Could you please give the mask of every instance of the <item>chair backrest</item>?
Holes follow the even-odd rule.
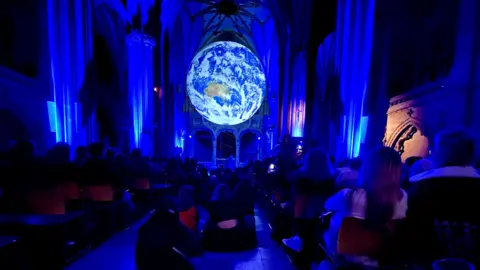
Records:
[[[87,186],[83,187],[82,192],[82,199],[99,202],[112,201],[114,200],[114,191],[111,185],[107,184],[108,185],[91,186]]]
[[[32,190],[28,193],[27,200],[27,211],[33,214],[66,214],[66,202],[65,198],[63,194],[59,188],[52,188],[50,189],[38,189]]]
[[[63,193],[66,200],[77,200],[81,198],[81,194],[79,185],[78,184],[78,183],[72,181],[68,181],[66,182],[61,184],[60,189],[61,187],[62,193]]]
[[[479,229],[478,225],[465,222],[457,221],[435,220],[434,223],[435,227],[436,239],[435,243],[442,254],[451,258],[461,258],[474,263],[477,259],[477,256],[479,252],[477,245],[480,239]]]
[[[184,211],[180,211],[179,214],[179,218],[182,224],[191,229],[194,230],[196,229],[198,221],[198,217],[197,208],[194,206],[192,206],[192,207]]]
[[[150,179],[148,178],[137,178],[139,179],[135,179],[133,185],[134,183],[134,188],[138,190],[149,190],[151,188]]]
[[[338,236],[337,253],[339,255],[368,257],[374,259],[379,259],[381,255],[385,253],[388,245],[389,248],[390,241],[394,241],[395,229],[397,221],[391,221],[388,225],[389,231],[379,231],[367,228],[364,220],[352,217],[348,217],[343,220]]]
[[[294,217],[296,218],[302,218],[308,206],[310,200],[310,196],[309,195],[297,194],[294,199]]]

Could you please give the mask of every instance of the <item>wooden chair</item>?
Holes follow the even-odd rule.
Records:
[[[294,204],[294,218],[301,218],[303,217],[310,200],[310,196],[309,195],[297,194],[299,195],[295,195]]]
[[[149,178],[138,178],[133,181],[134,189],[139,190],[149,190],[151,189],[151,185],[150,180]]]
[[[101,202],[105,202],[114,201],[114,190],[111,185],[107,184],[108,185],[88,186],[83,187],[82,192],[82,199],[90,201]]]
[[[65,214],[66,212],[66,201],[61,189],[58,187],[47,189],[35,189],[28,192],[27,199],[27,211],[32,214],[60,215]]]
[[[179,214],[179,218],[182,224],[189,228],[193,230],[196,230],[198,222],[199,217],[198,216],[197,208],[194,206],[192,206],[192,207],[184,211],[180,211]]]
[[[387,230],[379,231],[367,228],[364,220],[352,217],[348,217],[343,220],[338,236],[337,245],[337,251],[333,258],[335,267],[341,267],[345,265],[353,265],[365,263],[369,265],[366,266],[373,266],[370,264],[377,264],[381,261],[388,261],[387,257],[389,257],[391,252],[399,252],[396,245],[397,237],[395,237],[397,225],[403,220],[393,220],[388,223]]]
[[[452,258],[460,258],[478,264],[479,252],[480,235],[479,232],[480,226],[472,223],[458,221],[434,220],[436,241],[435,244],[441,256]]]
[[[73,181],[68,181],[66,182],[61,184],[60,187],[64,196],[66,200],[77,200],[81,199],[81,194],[79,184]]]

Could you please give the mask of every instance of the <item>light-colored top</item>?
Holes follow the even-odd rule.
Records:
[[[347,169],[344,170],[339,172],[338,176],[336,180],[335,185],[338,187],[352,187],[356,186],[357,181],[359,173],[357,170]]]
[[[354,191],[350,189],[344,189],[332,196],[325,204],[326,209],[333,212],[333,215],[330,221],[330,226],[324,236],[325,242],[329,251],[333,253],[336,252],[336,246],[339,230],[342,222],[345,217],[353,217],[361,219],[365,219],[366,215],[367,200],[366,191],[362,189],[358,189]],[[408,205],[408,198],[407,193],[403,190],[401,190],[403,195],[401,200],[396,204],[392,218],[394,220],[406,218],[406,214]],[[351,191],[354,193],[350,195]]]

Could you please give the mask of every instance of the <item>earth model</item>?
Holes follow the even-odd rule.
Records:
[[[259,109],[265,96],[266,81],[262,66],[259,60],[253,52],[243,45],[235,42],[225,41],[210,44],[197,53],[193,59],[187,77],[187,91],[192,104],[201,115],[210,122],[221,125],[236,125],[244,122],[251,118]]]

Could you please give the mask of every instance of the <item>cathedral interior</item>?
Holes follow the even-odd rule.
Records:
[[[45,154],[59,142],[67,143],[73,149],[99,141],[116,153],[129,153],[137,148],[149,159],[171,158],[194,159],[207,168],[229,167],[236,168],[277,155],[282,140],[288,136],[299,149],[321,148],[337,160],[356,158],[379,146],[391,147],[399,153],[403,162],[411,156],[428,157],[431,151],[435,136],[441,129],[466,128],[480,141],[480,2],[474,0],[140,0],[22,0],[2,2],[0,10],[0,151],[7,151],[14,141],[32,141],[39,155]],[[112,262],[116,255],[88,255],[71,265],[71,269],[133,269],[133,261]],[[230,53],[223,68],[205,70],[206,53],[214,54],[218,65],[222,49]],[[261,84],[247,80],[245,73],[254,71]],[[221,77],[225,72],[236,73],[238,78]],[[113,247],[121,256],[128,257],[126,251]],[[233,107],[242,109],[242,116],[235,113]],[[242,267],[237,265],[235,269],[271,269]],[[100,262],[104,258],[116,267]],[[241,49],[230,49],[231,43]]]
[[[442,128],[459,125],[478,130],[480,125],[476,118],[478,75],[478,52],[476,8],[468,3],[447,1],[360,2],[352,1],[199,1],[127,1],[101,0],[64,2],[24,0],[3,4],[1,28],[0,84],[1,96],[1,147],[6,148],[10,141],[20,138],[33,140],[41,153],[60,140],[76,146],[99,140],[120,151],[139,147],[148,156],[168,156],[178,152],[183,156],[194,156],[202,162],[215,164],[220,159],[231,156],[241,164],[248,160],[268,156],[285,134],[324,148],[339,158],[351,158],[381,143],[402,150],[404,157],[427,154],[432,136]],[[203,47],[218,41],[232,41],[250,48],[262,64],[266,87],[261,105],[252,118],[238,125],[218,125],[203,118],[191,104],[186,88],[186,77],[194,56]],[[31,8],[23,9],[26,1]]]

